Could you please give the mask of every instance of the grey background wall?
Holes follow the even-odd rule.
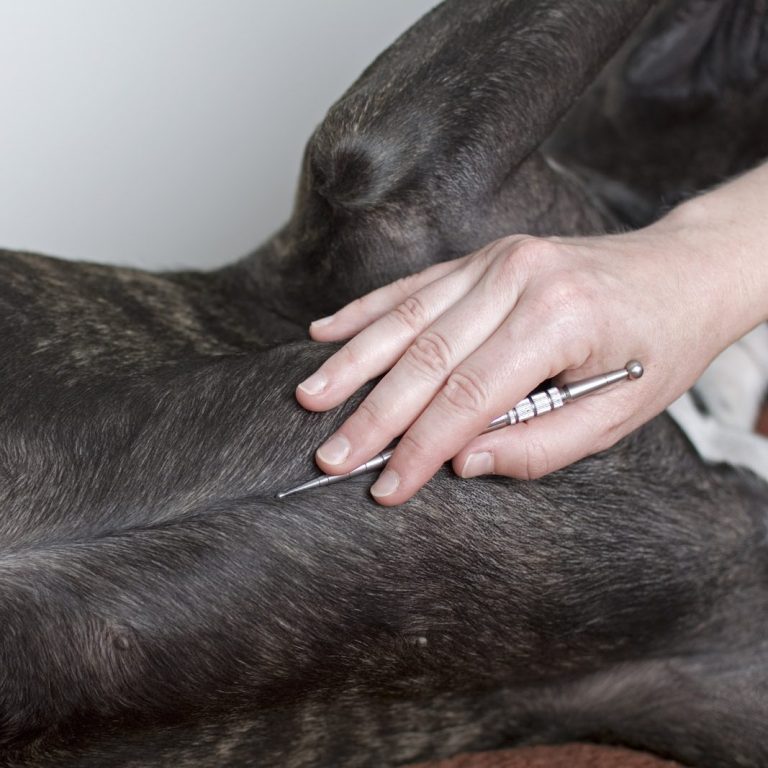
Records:
[[[330,105],[382,48],[437,2],[434,0],[0,0],[0,246],[73,258],[158,268],[218,266],[248,251],[283,223],[289,213],[304,142]]]

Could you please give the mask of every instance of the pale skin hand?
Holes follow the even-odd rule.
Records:
[[[351,417],[317,450],[317,464],[331,475],[350,471],[403,435],[392,458],[371,491],[381,504],[396,505],[408,500],[449,458],[462,478],[492,473],[524,479],[539,477],[606,448],[660,412],[687,389],[720,351],[768,316],[768,164],[682,206],[652,226],[632,233],[588,238],[506,237],[462,259],[440,264],[366,295],[310,327],[312,338],[321,341],[351,340],[296,390],[301,405],[316,412],[336,407],[367,381],[388,372]],[[642,379],[615,387],[525,424],[477,437],[486,425],[548,378],[558,376],[567,381],[622,367],[632,357],[642,361],[647,371]]]

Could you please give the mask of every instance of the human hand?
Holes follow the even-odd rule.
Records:
[[[438,265],[380,289],[344,307],[332,317],[311,325],[312,338],[324,341],[352,339],[296,390],[298,401],[309,410],[326,410],[339,404],[365,382],[389,370],[356,411],[316,453],[319,466],[331,475],[350,471],[403,435],[388,465],[371,491],[382,504],[400,504],[412,496],[449,457],[461,477],[492,473],[524,479],[537,478],[592,453],[603,450],[661,411],[689,387],[717,353],[748,329],[735,305],[727,270],[719,254],[725,252],[724,236],[706,230],[697,208],[692,217],[687,209],[641,231],[619,235],[569,239],[511,236],[495,242],[468,257]],[[634,356],[645,364],[646,377],[630,386],[613,388],[595,398],[587,398],[540,419],[494,433],[477,436],[493,418],[511,407],[544,380],[558,375],[567,381],[618,368]]]

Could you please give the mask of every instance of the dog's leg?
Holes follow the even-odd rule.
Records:
[[[278,239],[246,261],[233,274],[234,283],[269,285],[276,302],[282,294],[283,312],[306,320],[329,311],[374,287],[433,263],[477,249],[496,237],[516,231],[573,234],[600,229],[606,222],[579,188],[549,166],[535,150],[652,5],[652,0],[616,0],[587,4],[561,0],[483,0],[479,2],[448,0],[422,19],[380,56],[329,112],[307,147],[293,219]]]
[[[465,215],[467,202],[481,203],[539,145],[653,3],[649,0],[624,0],[583,4],[562,0],[485,0],[469,4],[456,0],[447,1],[426,16],[377,59],[329,113],[310,144],[309,167],[313,189],[337,209],[370,210],[415,187],[449,208],[442,217],[447,222],[458,210]]]
[[[573,736],[598,738],[607,722],[616,740],[690,755],[691,735],[670,713],[671,706],[692,707],[703,686],[671,686],[649,661],[704,660],[695,680],[706,681],[734,651],[751,661],[763,641],[766,488],[728,471],[706,471],[668,421],[658,420],[611,450],[531,485],[488,477],[465,483],[442,471],[417,498],[385,515],[365,493],[365,477],[323,492],[276,501],[271,492],[304,465],[278,438],[300,424],[292,445],[313,445],[344,413],[299,418],[287,366],[311,370],[322,350],[308,345],[305,356],[271,353],[260,375],[246,357],[224,358],[206,374],[192,369],[173,382],[163,370],[152,381],[158,409],[149,420],[140,399],[118,419],[128,450],[104,453],[100,470],[111,492],[88,483],[89,467],[69,463],[60,484],[22,498],[11,492],[3,506],[6,528],[0,565],[0,652],[5,676],[0,691],[0,738],[24,751],[17,766],[48,765],[34,755],[93,748],[111,730],[110,754],[119,754],[122,734],[150,730],[146,743],[163,744],[161,729],[195,721],[208,723],[237,758],[224,763],[212,744],[199,746],[211,765],[248,765],[254,753],[265,767],[356,766],[367,748],[384,767],[390,754],[416,759],[463,749]],[[14,473],[45,475],[98,428],[99,413],[85,412],[79,419],[64,415],[68,436],[40,449]],[[754,738],[766,711],[753,689],[737,708],[746,766],[763,766],[766,748]],[[146,765],[178,764],[189,745],[174,743],[149,755]],[[602,675],[611,696],[583,698],[575,684]],[[301,740],[271,725],[280,712],[310,727]],[[40,506],[53,518],[30,531],[29,517]],[[726,741],[709,728],[706,743],[715,756]],[[728,714],[721,699],[711,706],[711,719]],[[648,697],[657,704],[653,719],[641,707]],[[699,761],[706,768],[723,765],[719,758]],[[247,416],[268,413],[262,425]],[[101,515],[87,513],[101,503]]]

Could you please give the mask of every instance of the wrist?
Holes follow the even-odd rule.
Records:
[[[708,305],[712,322],[708,330],[718,347],[725,348],[760,323],[768,319],[768,255],[765,250],[768,239],[768,165],[724,186],[683,203],[650,228],[661,234],[668,243],[666,250],[675,261],[682,259],[685,263],[682,280],[696,282],[701,302]]]

